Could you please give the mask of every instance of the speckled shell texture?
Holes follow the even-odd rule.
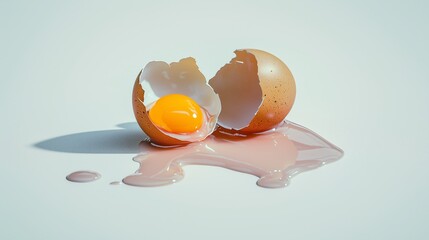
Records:
[[[256,115],[250,123],[248,127],[239,130],[240,132],[247,133],[251,133],[265,131],[270,129],[282,122],[290,111],[294,103],[296,95],[296,87],[294,78],[288,67],[277,57],[269,53],[260,50],[250,49],[246,49],[245,51],[254,55],[257,61],[258,69],[258,75],[263,95],[263,101]]]

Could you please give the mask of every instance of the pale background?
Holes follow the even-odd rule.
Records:
[[[429,94],[428,1],[422,1],[183,1],[2,1],[0,5],[0,77],[0,147],[0,239],[294,239],[428,239],[429,163]],[[187,56],[194,56],[208,79],[232,57],[236,48],[258,48],[273,53],[286,62],[296,78],[298,93],[295,105],[288,119],[310,128],[345,150],[345,157],[337,162],[317,170],[297,176],[288,188],[271,190],[256,187],[256,177],[219,168],[196,166],[185,167],[186,178],[177,185],[155,188],[142,188],[108,185],[137,170],[137,164],[131,160],[142,134],[131,124],[121,125],[126,131],[115,125],[134,121],[130,99],[134,79],[141,68],[150,60],[176,61]],[[70,171],[91,169],[101,172],[102,178],[94,183],[78,184],[67,182],[64,178]],[[54,151],[35,146],[38,142],[77,133],[53,144]],[[91,149],[82,147],[89,142],[94,145]]]

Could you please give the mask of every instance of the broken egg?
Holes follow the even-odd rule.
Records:
[[[150,141],[140,141],[141,152],[132,159],[139,164],[139,169],[122,180],[124,184],[143,187],[161,186],[178,182],[184,177],[182,166],[189,165],[204,165],[221,167],[240,172],[254,175],[258,177],[257,185],[269,188],[287,187],[290,178],[301,172],[311,170],[337,160],[343,156],[343,151],[310,130],[284,119],[293,106],[296,93],[294,78],[286,65],[278,58],[262,50],[246,49],[235,51],[236,57],[218,71],[208,84],[193,58],[188,58],[169,64],[159,61],[150,62],[138,75],[133,88],[133,109],[138,123],[145,133],[150,137]],[[67,175],[66,180],[77,182],[86,182],[96,180],[100,176],[97,172],[79,171]],[[114,181],[110,185],[117,185],[122,182]]]
[[[149,137],[152,143],[165,146],[180,145],[203,140],[214,131],[221,109],[221,105],[219,97],[207,83],[205,77],[200,71],[193,58],[186,58],[170,64],[160,61],[155,61],[148,63],[138,76],[135,82],[133,92],[133,107],[135,116],[139,125],[142,129]]]
[[[235,50],[236,57],[220,69],[213,78],[209,80],[209,84],[219,96],[222,105],[222,109],[218,119],[218,124],[225,129],[246,134],[266,131],[273,128],[282,122],[290,111],[293,105],[296,94],[296,90],[295,81],[288,67],[280,59],[273,55],[264,51],[253,49]]]

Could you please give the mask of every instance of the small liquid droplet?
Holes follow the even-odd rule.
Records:
[[[75,182],[83,183],[87,182],[91,182],[99,179],[102,176],[98,173],[93,171],[77,171],[68,175],[66,178],[68,181]]]
[[[120,181],[113,181],[115,182],[111,182],[110,185],[120,185],[123,183]]]

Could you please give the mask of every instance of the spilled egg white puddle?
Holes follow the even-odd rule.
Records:
[[[292,177],[302,172],[314,169],[337,160],[343,156],[343,151],[312,131],[292,122],[286,121],[281,125],[270,131],[248,137],[242,136],[234,136],[217,132],[201,142],[190,144],[186,146],[173,148],[162,148],[152,145],[148,142],[141,142],[141,153],[132,159],[140,164],[140,168],[133,174],[124,178],[122,182],[128,185],[145,187],[160,186],[175,183],[183,179],[184,175],[183,167],[187,165],[204,165],[221,167],[253,175],[258,177],[257,185],[268,188],[286,187]]]
[[[300,173],[317,168],[340,159],[343,155],[343,151],[311,130],[289,121],[285,121],[275,129],[262,133],[249,136],[227,134],[218,131],[211,135],[203,141],[183,146],[171,148],[164,148],[151,144],[148,140],[140,143],[141,152],[132,159],[140,164],[137,171],[123,179],[122,183],[133,186],[148,187],[167,185],[181,181],[185,176],[183,167],[187,165],[204,165],[221,167],[236,171],[253,175],[257,177],[257,185],[266,188],[278,188],[287,186],[291,178]],[[68,181],[81,182],[97,180],[100,176],[97,172],[76,172],[67,176]],[[114,182],[110,184],[119,186],[120,182]]]

